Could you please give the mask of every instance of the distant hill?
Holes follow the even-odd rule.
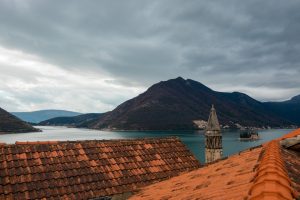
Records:
[[[29,124],[19,119],[1,108],[0,109],[0,133],[18,133],[31,132],[35,132],[39,130],[37,129],[36,129]]]
[[[268,102],[264,103],[268,109],[272,110],[273,112],[282,117],[294,123],[295,124],[300,125],[300,95],[296,96],[287,101],[279,102]]]
[[[88,124],[100,119],[100,117],[104,114],[98,113],[91,113],[87,114],[84,114],[72,117],[57,117],[40,122],[39,125],[61,126],[82,127],[87,127]]]
[[[234,127],[237,123],[245,126],[264,127],[262,126],[280,127],[292,124],[290,121],[272,111],[266,104],[258,101],[245,94],[237,92],[229,93],[215,91],[196,81],[188,79],[186,80],[180,77],[178,78],[160,82],[152,86],[145,92],[134,98],[123,103],[112,111],[106,114],[100,119],[94,122],[88,124],[88,127],[98,129],[138,130],[172,130],[195,129],[194,120],[207,120],[211,104],[214,104],[217,110],[220,123],[224,125],[228,125]]]
[[[75,112],[63,110],[38,110],[40,111],[26,112],[11,112],[11,113],[24,121],[32,123],[37,123],[56,117],[69,117],[76,116],[82,114],[82,113]]]

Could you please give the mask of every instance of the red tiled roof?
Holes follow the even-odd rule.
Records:
[[[288,175],[290,178],[292,183],[291,184],[292,188],[294,188],[295,195],[293,196],[299,197],[300,200],[300,151],[295,151],[282,148],[282,153],[287,171]]]
[[[294,196],[298,197],[299,200],[300,198],[300,147],[300,143],[298,143],[298,144],[294,146],[290,146],[288,149],[282,148],[282,157],[285,163],[285,164],[287,171],[288,174],[291,180],[291,185],[294,190],[295,194]],[[296,135],[297,136],[299,137],[300,133],[300,129],[298,129],[278,139],[279,140],[283,140],[288,138],[292,138],[296,139]],[[298,150],[298,151],[296,150],[297,148]]]
[[[226,199],[247,199],[251,200],[258,199],[274,200],[278,199],[292,199],[300,196],[300,155],[292,154],[288,154],[291,159],[287,159],[286,153],[290,152],[280,147],[279,140],[296,136],[300,134],[300,128],[282,137],[267,143],[262,146],[247,150],[231,156],[226,159],[209,164],[201,168],[161,182],[146,187],[130,198],[131,200],[138,199],[199,199],[211,200]]]
[[[249,191],[249,200],[259,200],[266,199],[264,200],[273,199],[284,199],[288,200],[293,199],[293,190],[291,187],[291,182],[285,168],[285,165],[281,153],[280,147],[278,141],[273,140],[265,146],[264,151],[265,151],[261,160],[255,176],[254,181]]]
[[[124,193],[149,184],[158,181],[177,175],[182,172],[198,168],[200,164],[186,147],[176,138],[167,138],[163,139],[147,139],[125,140],[91,141],[59,142],[18,142],[13,145],[4,145],[0,146],[0,199],[37,199],[44,198],[87,199]]]
[[[150,186],[143,189],[136,195],[130,199],[153,199],[151,200],[160,199],[210,199],[215,200],[222,199],[241,199],[249,194],[247,188],[251,187],[251,181],[255,174],[255,168],[261,152],[262,146],[254,149],[248,150],[232,156],[227,159],[214,163],[193,171]]]

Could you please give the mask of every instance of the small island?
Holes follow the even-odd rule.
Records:
[[[242,130],[240,134],[240,140],[247,140],[247,141],[249,140],[253,141],[251,140],[256,140],[260,139],[257,130],[253,129],[247,129],[249,130],[244,129],[246,130]]]

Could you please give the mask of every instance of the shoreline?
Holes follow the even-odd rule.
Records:
[[[85,129],[102,131],[113,132],[166,132],[181,131],[185,132],[192,131],[205,131],[205,129],[180,129],[156,130],[149,130],[131,129],[111,129],[113,128],[107,129],[109,128],[102,129],[98,129],[92,128],[71,126],[71,127],[67,125],[64,126],[62,125],[57,126],[53,125],[39,125],[39,127],[59,127],[72,128]],[[300,128],[297,126],[289,126],[285,127],[274,127],[266,128],[250,127],[248,128],[252,128],[256,130],[265,130],[276,129],[274,130],[283,129],[295,129]],[[228,131],[232,131],[230,130],[236,131],[243,130],[239,128],[221,128],[221,130],[225,132]]]

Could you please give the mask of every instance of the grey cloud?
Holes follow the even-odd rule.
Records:
[[[71,5],[68,1],[56,1],[50,0],[38,1],[26,0],[21,3],[14,1],[0,1],[0,45],[6,48],[18,49],[31,54],[37,55],[47,62],[74,73],[79,71],[113,77],[110,83],[114,85],[118,84],[129,87],[147,87],[158,81],[180,76],[194,79],[207,84],[217,90],[238,85],[252,89],[254,97],[269,99],[255,93],[257,87],[263,87],[272,89],[277,88],[279,93],[283,89],[293,88],[295,93],[282,93],[282,99],[287,99],[289,95],[295,95],[300,92],[297,88],[300,83],[299,75],[300,71],[300,2],[292,0],[280,1],[267,0],[263,1],[254,0],[248,1],[231,0],[227,1],[186,1],[172,0],[142,1],[138,0],[118,1],[73,1]]]

